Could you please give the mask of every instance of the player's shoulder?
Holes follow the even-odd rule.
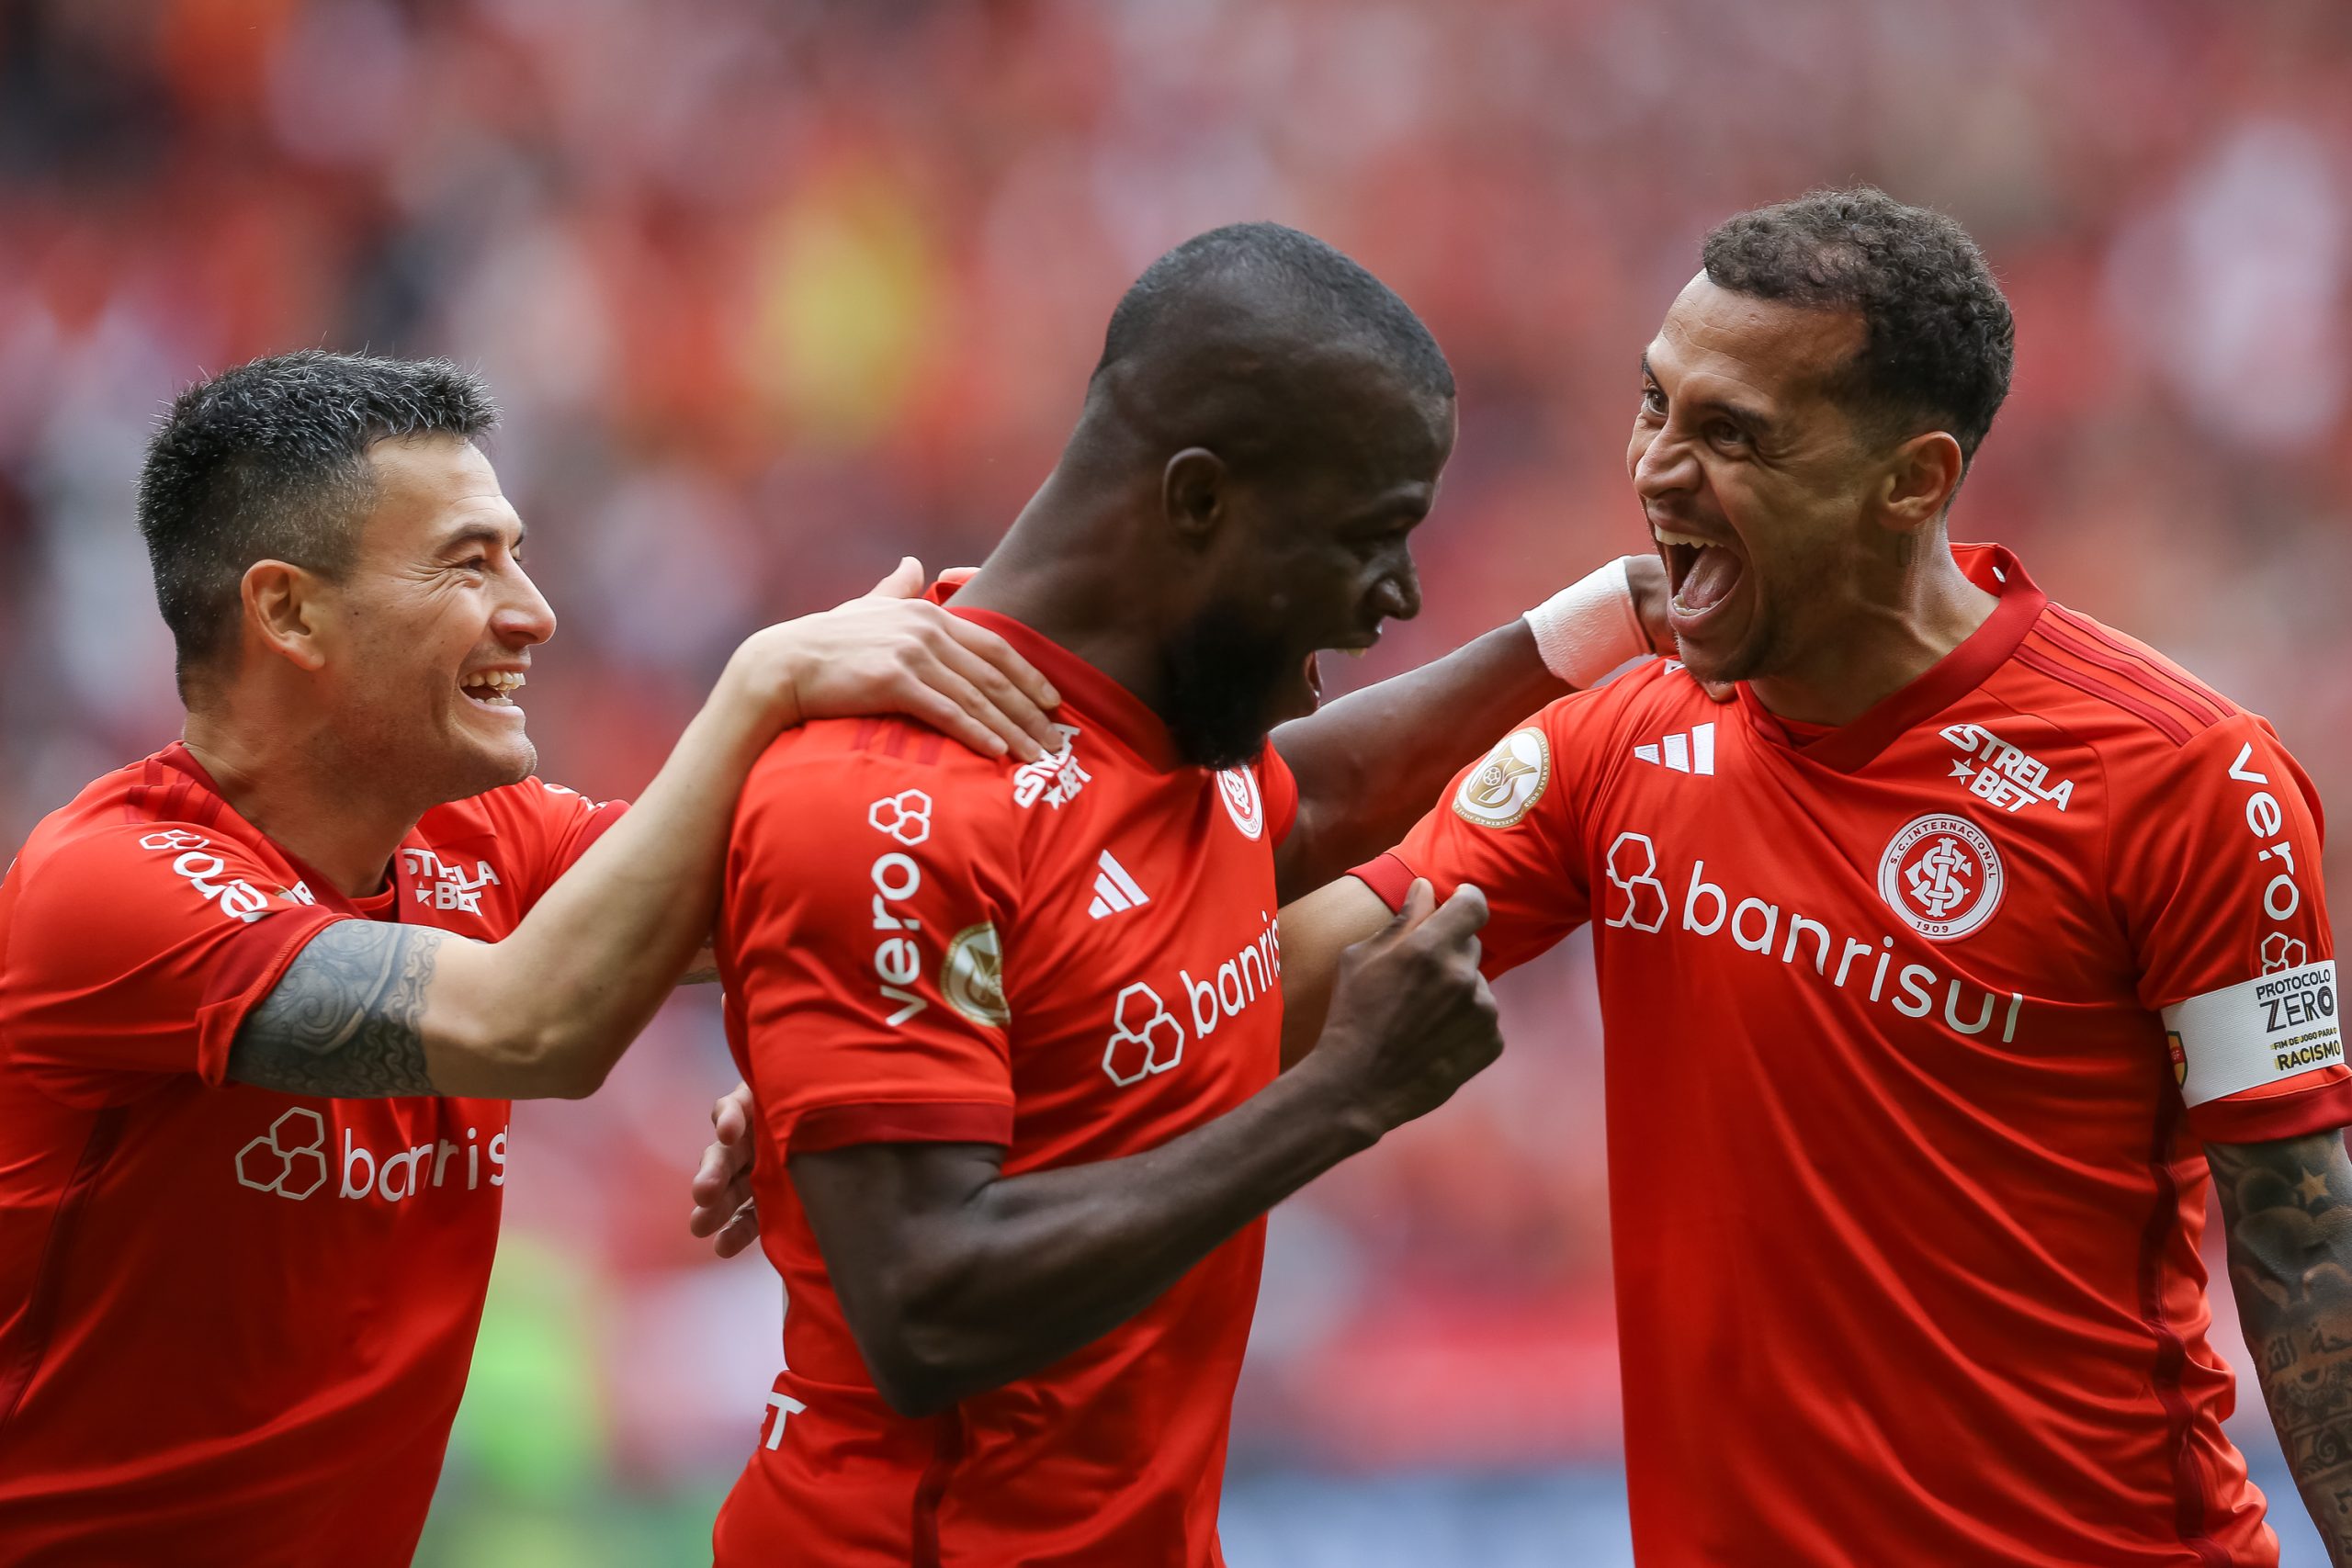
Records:
[[[431,808],[418,820],[419,834],[430,844],[466,842],[480,838],[507,839],[518,829],[560,829],[608,806],[571,789],[535,776]]]
[[[1639,663],[1600,686],[1568,694],[1546,705],[1530,721],[1555,740],[1596,739],[1604,734],[1641,731],[1690,717],[1705,720],[1721,709],[1678,660],[1652,659]]]
[[[2096,750],[2120,784],[2170,782],[2198,773],[2207,759],[2225,752],[2233,758],[2249,750],[2283,752],[2269,723],[2141,639],[2052,601],[2029,630],[2006,671],[2004,700],[2041,718]]]
[[[743,786],[735,818],[735,838],[784,839],[806,845],[839,836],[858,820],[901,838],[932,832],[931,824],[957,823],[956,840],[975,848],[1012,834],[1015,761],[982,756],[913,720],[878,717],[819,720],[779,736],[756,761]]]
[[[40,818],[16,858],[14,876],[20,882],[35,874],[72,886],[125,869],[154,856],[226,848],[241,853],[258,848],[259,834],[229,810],[220,797],[192,776],[170,766],[164,752],[99,775],[66,804]]]
[[[249,923],[278,909],[312,904],[313,895],[291,879],[266,840],[200,781],[161,753],[96,779],[71,802],[41,819],[6,874],[6,922],[20,934],[28,922],[61,933],[212,913]]]
[[[2012,660],[2011,679],[2031,694],[2033,706],[2058,722],[2062,716],[2087,739],[2136,740],[2186,748],[2208,730],[2246,716],[2237,704],[2143,641],[2052,601],[2028,631]]]

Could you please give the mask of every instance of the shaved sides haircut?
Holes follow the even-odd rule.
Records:
[[[443,434],[471,441],[496,424],[497,410],[481,380],[447,360],[413,361],[305,350],[259,359],[199,382],[178,396],[150,443],[138,491],[138,522],[151,558],[159,608],[175,638],[178,679],[185,698],[193,676],[232,647],[243,573],[256,561],[276,558],[337,580],[356,556],[359,525],[375,501],[368,450],[378,441]]]
[[[1189,330],[1188,317],[1206,299],[1228,290],[1243,291],[1263,300],[1307,338],[1363,344],[1388,362],[1408,387],[1451,399],[1456,389],[1451,367],[1428,328],[1400,297],[1363,266],[1324,241],[1272,222],[1248,222],[1213,229],[1177,246],[1154,262],[1127,290],[1112,315],[1096,376],[1154,347],[1163,333]]]
[[[1320,239],[1276,223],[1249,222],[1211,230],[1175,247],[1148,266],[1115,306],[1091,380],[1081,435],[1100,435],[1105,414],[1162,448],[1205,446],[1243,471],[1269,471],[1345,436],[1331,427],[1331,378],[1385,377],[1409,394],[1451,401],[1455,395],[1454,375],[1432,334],[1407,303],[1365,268]]]

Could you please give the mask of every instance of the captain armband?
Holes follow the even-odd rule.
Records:
[[[2191,1107],[2345,1061],[2334,963],[2323,961],[2273,973],[2183,1000],[2162,1010],[2184,1102]]]

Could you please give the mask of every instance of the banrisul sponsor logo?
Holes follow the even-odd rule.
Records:
[[[1894,934],[1850,935],[1792,908],[1713,879],[1704,859],[1695,859],[1682,871],[1668,871],[1667,858],[1650,835],[1628,831],[1613,840],[1603,866],[1608,888],[1600,920],[1604,927],[1648,934],[1673,932],[1728,942],[1763,961],[1814,974],[1817,981],[1915,1020],[1930,1020],[1961,1037],[1988,1036],[2013,1042],[2024,1010],[2022,993],[1991,991],[1897,953]]]
[[[1124,987],[1116,997],[1102,1068],[1114,1083],[1125,1088],[1180,1066],[1189,1041],[1204,1040],[1267,998],[1280,998],[1281,970],[1279,929],[1273,918],[1261,910],[1259,930],[1231,958],[1196,975],[1189,966],[1177,970],[1172,986],[1142,980]]]
[[[233,1159],[238,1185],[297,1202],[326,1192],[343,1200],[401,1202],[429,1193],[503,1187],[507,1158],[507,1131],[498,1127],[485,1139],[478,1127],[467,1126],[462,1142],[442,1136],[413,1145],[387,1148],[367,1145],[347,1126],[334,1137],[322,1113],[306,1106],[283,1111],[263,1132],[240,1147]]]

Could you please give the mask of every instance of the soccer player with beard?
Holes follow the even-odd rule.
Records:
[[[1508,970],[1590,919],[1605,1021],[1611,1202],[1634,1551],[1645,1568],[1755,1563],[1958,1568],[2276,1564],[2279,1547],[2222,1424],[2234,1404],[2230,1373],[2210,1346],[2199,1242],[2209,1176],[2218,1186],[2239,1311],[2290,1463],[2335,1562],[2352,1561],[2352,1093],[2339,1032],[2315,795],[2268,726],[2139,642],[2048,600],[2006,548],[1948,543],[1946,513],[2007,388],[2011,314],[1975,245],[1950,220],[1865,190],[1821,193],[1723,224],[1645,355],[1627,467],[1675,590],[1669,617],[1689,672],[1660,664],[1547,707],[1501,741],[1396,849],[1282,915],[1294,1045],[1306,1049],[1341,948],[1433,885],[1483,889],[1487,972]],[[1690,677],[1737,683],[1736,706],[1715,708]]]
[[[1041,758],[1050,686],[994,634],[921,603],[911,561],[875,598],[757,633],[741,647],[643,797],[626,812],[539,783],[515,692],[556,618],[521,566],[523,527],[476,441],[495,417],[483,387],[456,367],[308,352],[254,362],[187,391],[151,446],[139,505],[187,710],[184,741],[100,779],[38,827],[0,886],[0,1564],[405,1564],[422,1529],[471,1352],[495,1246],[510,1099],[590,1093],[680,976],[707,932],[736,786],[778,728],[831,714],[909,711],[978,749]]]
[[[1374,277],[1317,240],[1258,223],[1200,235],[1153,264],[1121,301],[1062,459],[950,611],[1001,635],[1055,682],[1063,744],[1049,761],[1022,766],[967,757],[894,720],[807,726],[768,750],[746,785],[729,858],[718,943],[731,1044],[755,1097],[752,1176],[764,1247],[787,1284],[785,1358],[758,1443],[714,1533],[721,1568],[786,1560],[857,1564],[1212,1565],[1227,1421],[1257,1288],[1266,1209],[1444,1098],[1496,1054],[1492,1005],[1475,972],[1482,903],[1465,887],[1438,908],[1425,891],[1345,959],[1319,1051],[1278,1082],[1283,957],[1274,910],[1392,838],[1530,692],[1581,683],[1646,646],[1623,566],[1445,659],[1317,713],[1316,650],[1363,647],[1419,604],[1408,538],[1430,509],[1455,432],[1453,376],[1420,321]]]

